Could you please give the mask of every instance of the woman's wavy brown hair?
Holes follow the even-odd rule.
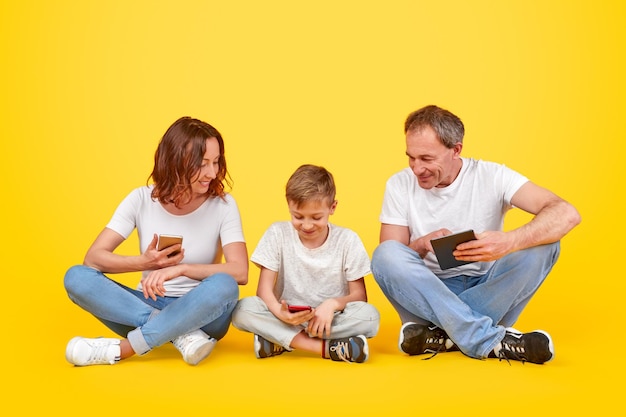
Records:
[[[190,201],[192,196],[192,183],[197,180],[206,150],[206,140],[210,138],[216,138],[220,148],[219,167],[216,178],[211,181],[207,194],[209,198],[216,197],[224,198],[226,185],[230,188],[232,184],[227,170],[223,138],[217,129],[205,122],[189,117],[181,117],[168,128],[160,142],[155,153],[153,170],[148,179],[148,183],[152,177],[154,187],[151,194],[152,198],[164,204],[173,203],[178,207]]]

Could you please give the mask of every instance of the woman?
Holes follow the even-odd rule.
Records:
[[[188,364],[196,365],[210,354],[217,340],[225,336],[231,321],[231,315],[239,296],[239,286],[248,282],[248,255],[237,205],[233,197],[225,192],[225,185],[229,184],[222,136],[213,126],[196,119],[184,117],[176,121],[166,132],[157,148],[152,178],[153,184],[135,189],[121,202],[110,221],[88,250],[83,264],[69,269],[65,276],[65,287],[71,300],[94,316],[123,339],[74,337],[66,347],[66,360],[75,365],[114,364],[135,354],[142,355],[171,340]],[[141,255],[125,256],[113,251],[137,228]],[[143,275],[137,289],[132,289],[104,275],[140,271]],[[182,235],[182,242],[158,251],[159,235]]]

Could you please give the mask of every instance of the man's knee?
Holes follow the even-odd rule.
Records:
[[[402,269],[400,260],[402,257],[402,252],[404,249],[405,245],[397,241],[389,240],[381,243],[373,252],[371,264],[372,273],[377,281],[384,275],[397,275],[400,271]]]
[[[545,264],[553,265],[558,259],[560,252],[560,242],[558,241],[553,243],[536,246],[512,253],[509,255],[515,264],[518,262],[526,266],[530,262],[536,263],[540,261]]]

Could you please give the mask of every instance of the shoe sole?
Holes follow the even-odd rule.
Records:
[[[551,337],[547,332],[540,330],[534,330],[533,333],[538,333],[542,334],[547,338],[548,342],[548,348],[551,354],[551,357],[543,363],[545,363],[549,362],[553,360],[555,355],[553,342]]]
[[[257,359],[262,359],[259,353],[261,348],[261,343],[259,339],[259,336],[255,334],[254,339],[254,347],[255,355]]]
[[[367,361],[367,360],[369,356],[369,348],[367,340],[365,336],[361,335],[360,335],[356,337],[362,339],[363,343],[363,352],[365,356],[361,362],[361,363]]]
[[[545,363],[549,362],[553,360],[555,355],[554,346],[551,336],[546,332],[542,330],[532,330],[534,331],[528,333],[538,333],[542,334],[547,338],[548,342],[548,348],[551,354],[551,357],[543,363]],[[512,327],[509,327],[505,330],[515,333],[519,334],[523,334],[523,333],[516,329]]]
[[[77,366],[81,366],[74,361],[72,360],[73,356],[73,351],[75,346],[79,341],[83,339],[82,337],[78,336],[76,336],[69,341],[67,346],[66,349],[65,356],[67,361],[72,364]]]
[[[402,349],[402,344],[405,340],[405,336],[404,331],[407,326],[416,324],[418,323],[411,322],[407,322],[402,325],[402,326],[400,330],[400,334],[398,344],[398,348],[401,352],[407,354],[411,355],[410,354]]]

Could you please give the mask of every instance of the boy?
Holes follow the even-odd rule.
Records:
[[[273,223],[262,237],[250,259],[260,268],[257,295],[241,299],[233,312],[233,325],[240,330],[254,333],[254,347],[257,358],[272,357],[297,348],[334,360],[361,363],[368,359],[368,340],[378,332],[380,316],[376,308],[367,302],[364,276],[370,273],[370,259],[356,232],[329,223],[329,217],[336,210],[335,186],[332,174],[322,167],[302,164],[291,176],[286,185],[286,197],[292,221]],[[288,308],[295,305],[304,307],[303,312]]]

